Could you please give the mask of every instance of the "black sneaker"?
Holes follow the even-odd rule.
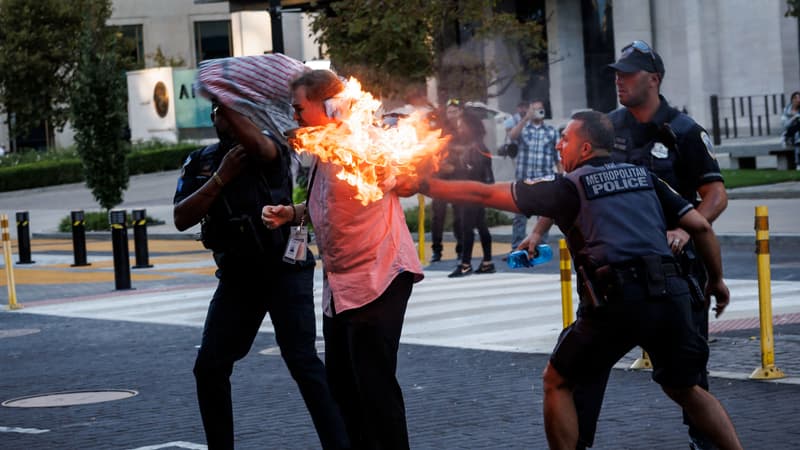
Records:
[[[486,274],[495,273],[496,271],[494,264],[491,262],[485,263],[485,262],[480,264],[479,268],[474,272],[477,274]]]
[[[469,275],[473,272],[471,265],[461,264],[452,272],[447,276],[450,278],[462,277]]]
[[[434,252],[431,258],[430,262],[436,262],[441,261],[441,253],[435,252]]]

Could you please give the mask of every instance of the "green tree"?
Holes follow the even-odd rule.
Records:
[[[367,90],[385,97],[393,97],[404,92],[407,86],[422,83],[427,76],[437,75],[442,85],[448,85],[449,95],[475,99],[485,98],[489,86],[496,85],[497,91],[502,91],[513,81],[524,82],[532,71],[541,67],[546,56],[546,47],[541,23],[533,20],[522,20],[513,14],[499,11],[497,0],[349,0],[331,2],[322,14],[317,15],[312,23],[312,30],[319,35],[318,42],[324,45],[334,65],[341,74],[357,76]],[[496,59],[512,65],[511,73],[503,73],[497,65],[483,63],[480,46],[488,41],[504,41],[506,50],[512,53],[496,55]],[[472,49],[462,41],[468,38]]]
[[[79,63],[75,72],[74,83],[70,100],[72,124],[76,131],[75,140],[84,169],[86,182],[94,197],[104,209],[109,209],[121,203],[122,195],[128,184],[129,176],[127,161],[129,147],[124,140],[124,131],[127,124],[126,105],[127,101],[123,62],[116,48],[118,37],[114,30],[103,26],[111,13],[110,0],[96,0],[84,10],[86,26],[79,37]]]
[[[787,17],[793,16],[794,17],[800,17],[800,0],[787,0],[787,10],[784,15]]]
[[[18,136],[24,135],[45,121],[51,126],[59,129],[63,128],[68,116],[68,101],[70,80],[77,61],[77,38],[82,27],[82,4],[87,0],[0,0],[0,108],[14,117],[12,135]]]

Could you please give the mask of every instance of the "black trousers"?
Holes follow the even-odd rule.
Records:
[[[220,281],[210,304],[194,369],[199,405],[209,449],[234,449],[233,420],[230,377],[235,362],[244,357],[250,349],[263,319],[268,311],[275,330],[275,338],[288,369],[298,386],[324,449],[348,448],[349,444],[343,420],[328,386],[324,365],[317,355],[315,345],[316,335],[313,296],[313,258],[311,263],[302,269],[283,264],[279,268],[257,270],[244,266],[220,271]]]
[[[572,392],[578,418],[579,434],[579,448],[590,447],[592,446],[607,384],[610,375],[610,371],[603,376],[599,376],[589,382],[577,384]],[[706,308],[692,307],[692,320],[694,325],[704,339],[708,342],[709,332],[709,314]],[[707,279],[704,267],[696,260],[687,262],[685,253],[680,260],[683,270],[693,273],[700,286],[705,286]],[[693,438],[706,441],[704,434],[692,424],[686,412],[683,410],[683,423],[689,427],[688,434]],[[698,386],[708,391],[709,387],[708,373],[707,368],[701,374]],[[686,251],[693,252],[691,247]]]
[[[491,235],[486,222],[486,210],[483,206],[479,206],[470,204],[464,204],[459,207],[461,215],[461,221],[462,255],[461,260],[462,264],[471,264],[474,242],[474,230],[477,229],[480,239],[483,255],[483,261],[491,261],[492,257],[492,242]]]
[[[323,317],[323,330],[325,338],[325,358],[330,386],[334,396],[341,409],[353,448],[374,450],[385,449],[409,449],[409,444],[403,395],[396,377],[397,357],[400,336],[407,304],[413,286],[413,273],[403,272],[397,276],[383,294],[372,302],[362,307]]]
[[[435,253],[441,253],[443,249],[443,240],[444,226],[448,202],[437,199],[433,199],[432,204],[431,232],[432,242],[432,251]],[[461,230],[460,217],[457,206],[453,205],[453,231],[456,242],[456,252],[460,254],[462,248],[460,230]]]

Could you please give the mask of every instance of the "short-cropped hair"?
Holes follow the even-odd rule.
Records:
[[[597,111],[590,110],[586,111],[580,111],[573,114],[571,118],[581,122],[581,125],[579,133],[591,144],[593,149],[603,149],[609,151],[612,149],[614,138],[614,130],[613,125],[609,118],[604,114]]]

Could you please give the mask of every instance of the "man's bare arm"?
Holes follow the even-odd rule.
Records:
[[[279,155],[278,147],[271,139],[264,135],[260,129],[248,118],[237,112],[225,106],[220,106],[218,110],[218,114],[222,114],[224,118],[228,123],[232,133],[236,139],[244,148],[247,153],[263,161],[267,162],[275,160]]]
[[[436,178],[432,178],[421,184],[419,191],[424,194],[434,198],[438,198],[458,203],[473,203],[511,212],[519,212],[511,192],[511,183],[488,184],[471,181],[449,181]]]

